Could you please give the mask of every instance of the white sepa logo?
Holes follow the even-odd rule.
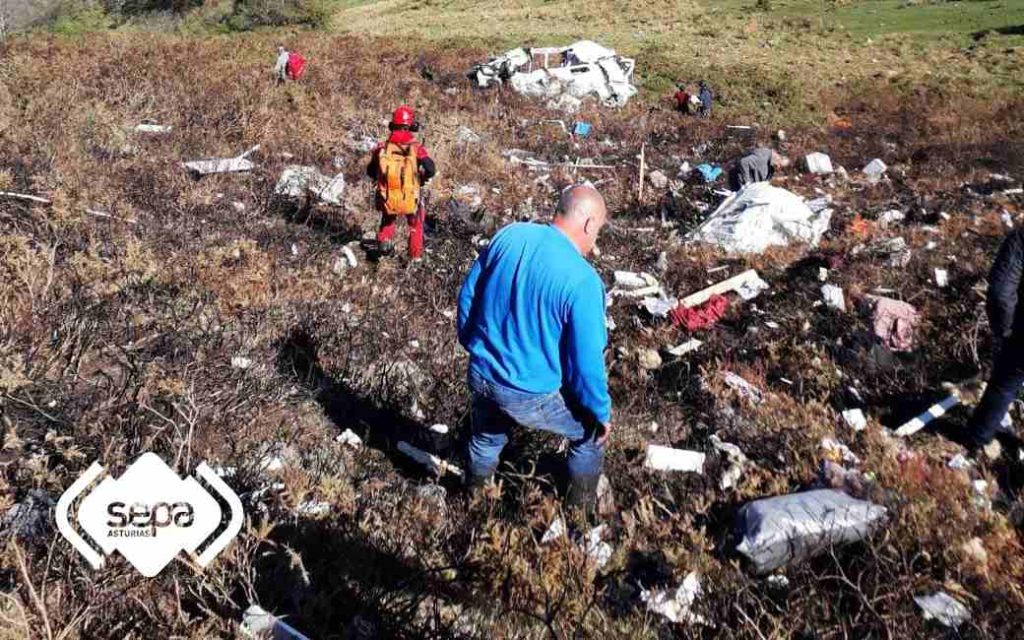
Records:
[[[63,494],[57,504],[56,516],[58,531],[85,557],[95,570],[103,566],[104,556],[117,550],[146,577],[154,577],[183,550],[192,555],[217,530],[222,521],[222,507],[195,478],[180,479],[155,453],[144,453],[117,479],[107,476],[81,501],[77,514],[77,522],[102,551],[103,556],[70,525],[69,514],[72,504],[106,469],[95,461],[78,480]],[[196,475],[206,481],[230,507],[230,518],[226,529],[194,558],[201,567],[207,566],[240,531],[243,519],[242,505],[238,497],[204,462],[196,468]]]

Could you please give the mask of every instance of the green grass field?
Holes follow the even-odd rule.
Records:
[[[592,39],[638,59],[638,83],[650,99],[669,90],[677,79],[707,77],[729,97],[725,110],[754,115],[763,122],[812,121],[822,116],[819,95],[886,77],[897,91],[914,86],[981,95],[1004,92],[1016,95],[1024,88],[1024,37],[1018,33],[1024,23],[1024,0],[1004,0],[906,5],[900,0],[861,0],[842,4],[812,0],[751,0],[658,0],[641,4],[619,0],[595,0],[585,3],[518,0],[496,3],[473,0],[346,0],[349,4],[338,11],[332,27],[341,32],[381,36],[418,47],[423,39],[451,46],[472,45],[496,52],[522,44],[537,46],[566,44],[580,38]]]
[[[826,27],[841,30],[856,39],[877,38],[892,34],[904,34],[949,43],[961,44],[973,40],[973,34],[992,31],[999,35],[1010,36],[1007,40],[1016,45],[1024,44],[1024,0],[972,0],[965,2],[908,2],[904,0],[862,0],[841,4],[820,0],[770,0],[766,15],[779,17],[806,18]],[[711,12],[718,6],[737,13],[757,11],[754,0],[726,0],[725,2],[705,3]]]

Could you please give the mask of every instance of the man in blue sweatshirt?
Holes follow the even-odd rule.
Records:
[[[592,507],[603,464],[604,447],[610,430],[611,407],[603,354],[607,342],[604,285],[587,259],[608,216],[604,200],[592,185],[576,185],[563,192],[552,224],[516,223],[503,228],[476,260],[460,291],[457,336],[470,355],[468,380],[473,394],[471,441],[469,447],[469,485],[482,487],[495,472],[512,423],[563,435],[570,443],[568,462],[570,484],[567,501],[571,506]]]

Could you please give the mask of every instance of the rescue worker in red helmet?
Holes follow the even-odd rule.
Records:
[[[383,214],[377,237],[379,254],[386,255],[393,253],[393,243],[398,217],[405,217],[410,228],[409,257],[415,261],[421,259],[424,241],[425,212],[419,190],[436,174],[436,166],[425,147],[416,140],[414,134],[419,128],[412,108],[403,104],[394,110],[389,126],[390,136],[375,148],[367,168],[367,174],[376,181],[376,207]]]

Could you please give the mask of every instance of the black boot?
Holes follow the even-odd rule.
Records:
[[[575,508],[582,509],[589,511],[594,511],[597,506],[597,483],[602,476],[597,475],[574,478],[569,480],[569,490],[565,497],[565,506],[571,509]]]

